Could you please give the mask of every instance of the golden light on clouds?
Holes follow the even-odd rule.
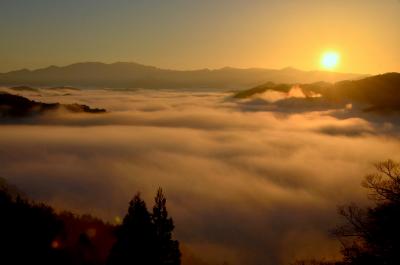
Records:
[[[321,62],[320,62],[323,69],[330,70],[336,69],[340,62],[340,55],[338,52],[334,51],[326,51],[328,52],[324,52],[321,57]]]

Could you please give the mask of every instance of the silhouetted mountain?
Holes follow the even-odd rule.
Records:
[[[103,113],[107,111],[103,109],[91,108],[89,106],[76,104],[70,104],[48,103],[42,103],[30,100],[26,98],[21,96],[4,93],[0,93],[0,117],[24,117],[42,114],[46,112],[60,110],[58,109],[63,109],[70,112],[83,113]]]
[[[387,111],[400,110],[400,73],[387,73],[385,74],[373,76],[362,79],[341,81],[333,84],[324,82],[320,82],[308,84],[301,84],[299,85],[307,98],[312,97],[317,94],[321,95],[325,102],[337,102],[360,103],[366,106],[365,110],[370,111]],[[282,92],[289,92],[294,85],[295,84],[277,84],[270,82],[247,90],[238,92],[234,96],[234,98],[248,98],[265,92],[271,90]],[[301,101],[305,99],[297,99]]]
[[[267,83],[245,90],[237,92],[234,96],[234,98],[246,98],[250,97],[254,95],[263,93],[269,90],[277,91],[282,92],[289,92],[289,90],[296,84],[292,83],[282,83],[278,84],[271,82],[267,82]],[[318,93],[324,89],[332,86],[332,84],[330,83],[324,82],[320,81],[322,82],[318,82],[307,84],[301,84],[299,85],[305,94]]]
[[[366,103],[371,106],[366,110],[400,110],[400,73],[385,73],[387,74],[378,75],[355,81],[344,81],[334,84],[332,88],[325,88],[320,91],[327,98],[333,100],[348,100]]]
[[[81,89],[73,87],[63,86],[56,86],[58,87],[53,87],[45,88],[46,90],[57,91],[80,91]]]
[[[334,82],[342,80],[356,79],[365,76],[358,74],[336,73],[320,71],[303,71],[292,68],[286,68],[278,70],[256,68],[242,69],[226,67],[220,69],[212,70],[206,69],[185,71],[161,69],[151,66],[147,66],[135,63],[118,63],[108,64],[93,62],[79,63],[62,67],[52,66],[31,71],[26,69],[0,74],[0,85],[13,86],[19,85],[42,86],[66,86],[116,88],[212,88],[237,89],[249,87],[268,81],[283,83],[295,82],[304,83],[308,83],[320,81],[325,81]]]
[[[39,89],[28,86],[17,86],[13,87],[10,87],[11,90],[18,91],[24,91],[37,92],[38,90]]]

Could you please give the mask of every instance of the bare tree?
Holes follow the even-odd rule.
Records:
[[[339,214],[344,217],[346,223],[334,229],[334,234],[338,238],[342,245],[342,252],[344,257],[344,261],[348,264],[366,265],[371,264],[382,265],[380,264],[391,265],[400,264],[400,164],[390,160],[374,164],[377,172],[366,176],[363,185],[369,191],[368,196],[374,203],[372,207],[365,208],[361,208],[355,204],[339,207]]]
[[[376,170],[377,168],[377,173],[367,175],[363,184],[365,188],[369,189],[370,193],[369,195],[371,199],[378,202],[385,201],[400,202],[400,164],[393,161],[389,159],[389,160],[375,164]]]

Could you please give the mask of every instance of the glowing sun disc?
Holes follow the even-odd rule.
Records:
[[[331,70],[335,68],[336,68],[339,63],[340,59],[340,57],[339,53],[330,51],[332,52],[326,52],[322,55],[321,60],[321,64],[323,68]]]

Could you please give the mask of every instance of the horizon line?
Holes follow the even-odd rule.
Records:
[[[398,72],[396,71],[386,71],[372,74],[370,73],[343,72],[337,71],[332,71],[320,69],[312,70],[304,70],[296,67],[290,66],[279,68],[257,67],[245,67],[225,66],[217,68],[211,68],[207,67],[203,68],[183,69],[171,68],[165,68],[133,61],[116,61],[112,62],[90,61],[84,61],[82,62],[78,62],[61,65],[51,64],[47,66],[40,67],[34,68],[21,68],[4,72],[0,72],[0,74],[7,74],[20,71],[26,71],[33,72],[38,70],[42,70],[50,68],[63,68],[75,65],[82,64],[100,64],[104,65],[127,64],[134,64],[146,67],[152,67],[156,69],[170,71],[178,71],[182,72],[189,71],[187,72],[204,71],[204,70],[211,71],[216,71],[225,69],[248,70],[274,70],[281,71],[287,69],[305,72],[320,72],[336,74],[342,74],[365,75],[375,75],[392,72]]]

